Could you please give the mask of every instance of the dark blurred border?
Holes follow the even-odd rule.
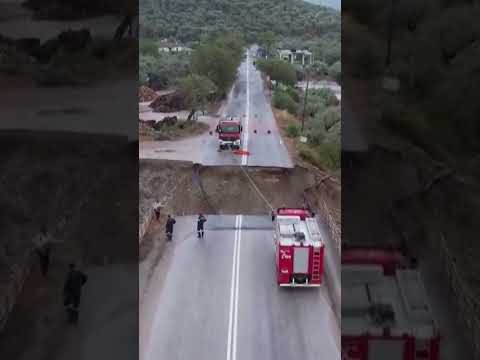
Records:
[[[0,5],[0,84],[2,90],[0,132],[0,208],[0,352],[4,359],[48,359],[103,358],[132,359],[138,357],[138,128],[137,124],[138,34],[138,1],[106,1],[89,2],[46,0],[2,1]],[[84,286],[78,284],[69,269],[70,263],[87,276]],[[70,317],[76,307],[79,323],[69,323]]]
[[[479,88],[478,62],[480,33],[477,20],[480,10],[476,4],[469,1],[448,1],[372,0],[366,1],[344,0],[342,6],[342,209],[343,215],[342,224],[344,264],[356,258],[357,265],[375,262],[392,264],[388,257],[396,253],[405,261],[398,267],[410,269],[419,275],[419,282],[425,290],[426,306],[423,321],[433,322],[440,336],[439,349],[441,359],[471,359],[480,357],[480,330],[478,266],[476,259],[480,249],[475,240],[479,225],[476,219],[480,206],[478,159],[480,130],[478,118],[480,108],[476,99]],[[342,320],[343,348],[348,359],[360,359],[369,347],[372,356],[407,358],[419,350],[420,336],[406,331],[411,340],[400,344],[387,341],[389,331],[399,328],[400,312],[393,323],[375,323],[378,302],[393,302],[369,297],[365,307],[352,314],[352,302],[362,303],[364,289],[357,290],[359,285],[368,283],[361,266],[357,272],[345,265],[342,277],[342,319],[352,319],[363,314],[370,319],[354,338],[357,343],[353,348],[347,322]],[[420,327],[418,319],[408,318],[407,322],[414,329]],[[381,341],[373,342],[374,328],[379,326]],[[437,359],[431,347],[426,358]],[[392,301],[407,306],[403,298]],[[357,299],[347,299],[348,294],[356,294]],[[360,249],[369,249],[370,253],[359,253]],[[416,290],[418,302],[422,301]]]

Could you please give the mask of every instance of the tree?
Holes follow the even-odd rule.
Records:
[[[271,59],[269,60],[258,60],[257,66],[261,71],[269,76],[273,80],[288,86],[294,86],[297,80],[296,68],[289,63],[283,60],[277,59]]]
[[[179,81],[179,86],[181,90],[185,97],[185,102],[191,110],[187,120],[190,121],[198,108],[202,108],[203,109],[209,98],[216,90],[215,84],[209,79],[207,77],[195,74],[192,74]]]
[[[260,45],[265,48],[267,56],[271,55],[271,51],[277,40],[276,39],[276,35],[271,31],[267,31],[259,34],[259,37],[258,35]]]
[[[241,41],[233,35],[225,35],[218,38],[212,43],[202,43],[195,49],[192,55],[191,66],[194,73],[208,77],[216,86],[220,96],[224,96],[236,78],[237,69],[241,61],[243,50]]]
[[[146,55],[140,52],[139,61],[139,79],[142,84],[147,84],[147,78],[151,79],[155,78],[156,88],[159,89],[174,85],[178,79],[182,78],[190,73],[189,64],[190,59],[189,55],[185,53],[173,54],[167,54],[169,53],[161,54],[157,52],[155,55]]]
[[[329,88],[325,87],[323,88],[317,89],[312,91],[313,95],[317,96],[323,104],[324,106],[328,107],[332,106],[336,106],[340,103],[336,96],[334,91]]]
[[[298,105],[290,96],[287,92],[279,89],[276,89],[274,92],[272,101],[274,106],[279,109],[286,110],[290,113],[294,115],[297,114],[298,110]]]

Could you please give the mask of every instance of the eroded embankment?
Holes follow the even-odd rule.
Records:
[[[171,214],[177,216],[198,214],[200,212],[207,214],[224,214],[269,215],[274,208],[283,207],[311,206],[314,211],[321,216],[332,232],[332,236],[338,243],[340,234],[340,182],[316,170],[299,167],[289,170],[262,168],[218,167],[195,168],[188,163],[160,160],[141,160],[140,165],[140,202],[139,206],[140,224],[140,267],[145,279],[149,278],[164,249],[165,238],[164,229],[166,215]],[[163,205],[159,221],[152,220],[152,206],[155,200],[159,200]]]

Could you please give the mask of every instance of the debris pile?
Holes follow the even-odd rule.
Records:
[[[138,93],[139,95],[139,101],[142,102],[146,102],[155,100],[157,97],[157,95],[154,90],[146,86],[140,86],[139,89]]]
[[[153,109],[154,112],[159,112],[163,113],[176,112],[185,109],[185,97],[180,92],[176,91],[177,92],[170,93],[162,96],[158,96],[149,106]]]
[[[139,120],[139,125],[141,129],[151,128],[155,130],[161,130],[163,127],[168,126],[168,127],[173,126],[177,124],[178,120],[177,116],[173,116],[169,117],[164,117],[161,121],[149,120]]]

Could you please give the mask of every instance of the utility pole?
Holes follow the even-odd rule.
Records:
[[[304,66],[306,77],[307,80],[305,93],[303,110],[302,119],[301,131],[303,135],[304,129],[305,118],[306,112],[307,100],[308,96],[309,84],[309,73],[308,68]]]

